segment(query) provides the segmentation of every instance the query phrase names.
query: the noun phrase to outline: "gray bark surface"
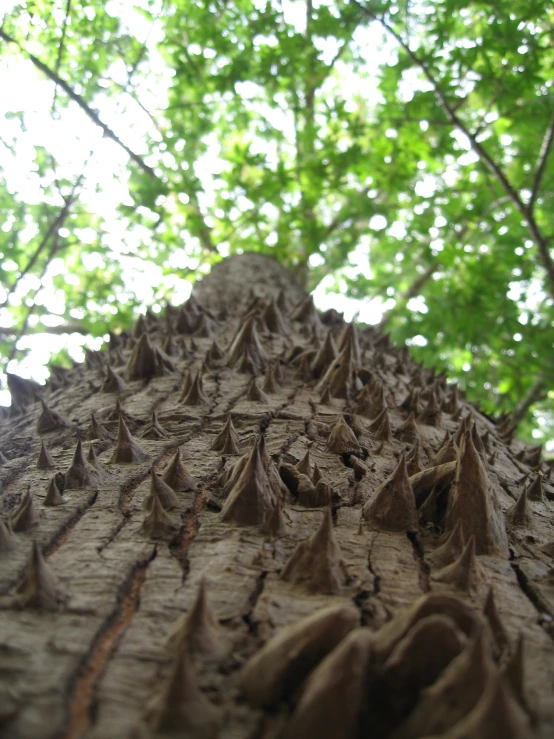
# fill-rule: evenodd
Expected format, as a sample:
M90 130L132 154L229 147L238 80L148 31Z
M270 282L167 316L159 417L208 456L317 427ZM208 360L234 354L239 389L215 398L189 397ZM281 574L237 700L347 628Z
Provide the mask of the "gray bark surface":
M554 734L554 486L538 452L511 441L506 422L494 423L460 397L456 402L444 378L415 364L407 352L370 329L351 331L333 311L319 318L290 273L260 254L226 259L195 287L190 302L162 317L149 316L71 371L58 371L44 389L17 383L10 417L1 421L0 518L6 525L0 532L0 737L23 739L185 736L266 739L305 737L548 737ZM161 482L177 450L189 476L181 485L171 482L178 504L172 508ZM142 452L117 446L135 461L113 462L121 413ZM92 444L98 460L70 468L79 438L86 456ZM214 451L230 414L236 446ZM341 356L317 366L329 331ZM103 392L108 366L127 384L120 392ZM63 505L44 505L53 476L63 496ZM51 469L36 468L43 441L54 460ZM91 440L91 413L108 433L107 438ZM283 375L275 385L267 384L267 368ZM53 430L44 430L52 410L59 414Z

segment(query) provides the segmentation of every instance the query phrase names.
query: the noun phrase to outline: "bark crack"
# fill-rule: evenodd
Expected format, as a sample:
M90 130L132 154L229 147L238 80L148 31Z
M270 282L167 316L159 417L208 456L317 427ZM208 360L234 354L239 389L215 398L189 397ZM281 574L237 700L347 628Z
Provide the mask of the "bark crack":
M131 572L120 588L114 609L102 625L80 665L69 689L69 703L67 727L62 735L62 739L77 739L85 734L94 723L94 714L95 692L99 681L122 636L129 626L139 606L140 591L145 579L148 566L157 554L155 546L149 558L136 563Z

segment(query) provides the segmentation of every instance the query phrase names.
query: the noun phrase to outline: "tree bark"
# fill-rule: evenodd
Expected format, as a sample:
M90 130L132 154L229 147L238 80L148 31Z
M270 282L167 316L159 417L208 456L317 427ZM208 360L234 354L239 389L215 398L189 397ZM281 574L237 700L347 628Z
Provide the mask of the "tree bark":
M508 442L507 422L495 424L454 394L443 378L416 365L404 349L393 348L374 329L354 330L330 313L319 317L291 274L267 257L253 254L225 259L196 288L184 308L138 320L132 334L122 334L71 371L57 370L43 390L12 379L13 407L1 430L0 516L17 531L0 528L0 735L17 739L184 736L241 738L463 736L552 736L554 725L554 587L552 577L554 488L536 452ZM94 449L97 459L82 461L79 440ZM63 495L63 505L44 505L53 501L52 478ZM520 634L523 638L524 676L520 670Z

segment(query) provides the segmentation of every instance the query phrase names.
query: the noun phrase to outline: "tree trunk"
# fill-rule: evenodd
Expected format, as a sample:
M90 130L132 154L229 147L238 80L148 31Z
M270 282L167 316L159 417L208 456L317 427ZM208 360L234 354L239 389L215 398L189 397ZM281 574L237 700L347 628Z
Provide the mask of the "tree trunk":
M45 389L10 376L13 401L10 418L3 420L0 513L14 528L0 527L0 733L9 738L152 737L173 733L189 737L291 738L552 736L554 729L554 671L553 488L538 451L510 444L507 422L493 422L463 400L444 378L415 364L405 349L391 348L386 337L342 323L334 310L320 317L291 274L264 256L250 255L226 259L199 283L183 309L139 319L131 335L113 336L104 352L87 352L86 363L68 371L56 369Z

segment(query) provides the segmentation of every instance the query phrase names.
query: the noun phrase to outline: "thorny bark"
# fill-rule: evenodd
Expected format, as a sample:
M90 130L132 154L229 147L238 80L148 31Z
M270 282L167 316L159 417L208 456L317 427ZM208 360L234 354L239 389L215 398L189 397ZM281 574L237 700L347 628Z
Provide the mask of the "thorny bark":
M352 332L331 313L318 318L300 290L289 273L265 257L253 254L224 260L194 289L192 301L162 318L139 319L134 329L68 372L58 372L40 394L56 417L34 400L36 387L15 383L13 410L0 429L0 517L14 520L16 533L0 529L0 684L0 724L10 739L161 737L171 725L179 736L349 739L404 736L551 736L554 726L553 696L554 672L552 555L554 488L537 452L510 443L507 422L495 424L450 392L443 379L417 366L405 350L394 349L376 331ZM469 544L450 566L440 538L463 519L465 537L475 536L477 557ZM150 467L165 475L176 449L192 479L159 492L160 479L150 482ZM107 437L91 441L99 461L71 463L78 439L91 437L93 412ZM459 682L454 701L444 700L427 715L430 682L437 691L450 671ZM132 463L110 462L126 449L114 440L121 411L139 448L126 444ZM56 473L65 504L45 507L45 488ZM524 639L525 677L518 683L518 634ZM43 440L52 458L50 469L35 467ZM284 649L261 650L273 635L290 640ZM128 384L113 393L114 377L105 385L108 365ZM34 543L45 558L47 576L36 552L33 581L28 568ZM262 378L264 362L283 376L273 385ZM249 456L242 475L224 484L243 454ZM229 413L236 431L217 452ZM483 606L492 591L498 618L483 615ZM433 461L446 435L454 433L449 446L438 463ZM315 618L295 636L289 629L307 616ZM338 361L327 333L345 347ZM29 487L33 510L18 505ZM196 378L183 397L183 383L188 371ZM273 301L280 289L284 326ZM404 476L402 458L407 449L410 480ZM484 506L489 515L474 515L474 503ZM246 344L233 340L242 328ZM527 477L528 499L520 498ZM214 351L213 336L225 352ZM177 633L174 624L188 613ZM149 425L154 410L159 426ZM147 348L166 348L168 356Z

